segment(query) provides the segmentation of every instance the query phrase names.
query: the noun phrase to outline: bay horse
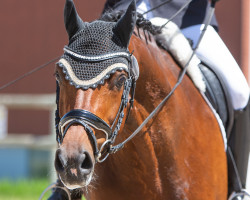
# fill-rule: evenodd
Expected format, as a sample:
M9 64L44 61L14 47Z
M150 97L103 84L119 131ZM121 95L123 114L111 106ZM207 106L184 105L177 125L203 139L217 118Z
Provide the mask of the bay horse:
M126 140L164 98L176 84L181 68L168 52L158 46L152 33L145 34L145 29L136 27L136 8L133 0L124 15L116 22L110 22L103 20L99 20L89 23L83 22L77 13L72 0L66 0L64 15L65 24L69 37L69 46L64 48L65 54L56 67L55 72L58 84L57 137L59 145L55 157L55 167L58 174L58 185L62 185L71 190L71 199L81 199L83 194L86 199L97 200L118 200L158 199L175 200L179 199L192 200L198 199L207 200L227 200L227 166L226 155L223 141L218 123L211 109L191 80L186 74L182 82L162 108L137 135L123 146L118 148L118 152L107 157L111 151L112 147ZM104 78L98 79L99 75L93 76L93 80L100 80L89 85L89 80L81 80L81 73L72 65L80 63L85 67L86 63L93 63L100 67L110 60L120 60L120 56L125 61L121 63L119 68L114 68L114 64L111 72L105 74ZM135 84L135 76L132 82L128 81L133 73L130 69L133 63L128 57L132 57L132 52L139 66L140 75L136 83L136 92L133 100L133 92L127 91L128 85ZM108 42L118 43L119 52L113 52L104 45ZM49 199L67 199L58 190ZM110 31L114 34L111 39L106 37L106 31ZM72 44L76 41L81 45L72 50ZM87 52L106 51L104 57L101 53L93 54ZM101 26L93 32L91 31L95 25ZM98 49L89 49L89 46L98 47ZM101 74L108 70L109 65ZM146 26L151 27L147 21ZM82 51L87 53L78 53ZM128 95L130 100L126 99Z

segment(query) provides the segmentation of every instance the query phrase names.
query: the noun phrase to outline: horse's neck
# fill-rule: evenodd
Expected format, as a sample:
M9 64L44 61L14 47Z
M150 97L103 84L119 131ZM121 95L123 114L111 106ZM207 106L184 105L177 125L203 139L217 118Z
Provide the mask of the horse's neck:
M154 122L154 126L151 126L153 121L150 121L147 125L137 136L127 143L123 149L115 154L110 156L107 161L97 166L98 183L105 183L102 189L98 187L98 194L92 194L92 199L94 195L100 195L104 200L106 195L108 199L122 199L123 193L126 192L126 199L160 199L162 194L162 185L158 168L158 161L155 151L157 140L153 141L152 136L158 131L164 131L156 126L162 126L156 122ZM165 73L170 69L161 69L159 63L155 63L155 55L162 52L153 41L148 44L136 37L131 40L132 45L131 50L134 50L140 66L140 78L138 81L136 91L136 98L132 112L127 123L119 134L116 143L124 141L146 118L153 109L170 90L171 85L169 83ZM163 184L171 185L166 179ZM166 55L167 57L161 59L172 59ZM171 77L171 72L169 71L167 75ZM177 71L178 67L175 66Z
M188 77L185 77L181 85L171 97L157 116L149 122L146 126L139 134L126 144L122 150L111 156L103 163L96 166L96 170L98 186L98 193L94 190L90 193L91 199L123 199L124 196L128 199L194 199L201 196L205 193L208 198L203 199L211 199L210 192L216 190L214 186L224 184L226 173L224 169L226 168L226 160L223 143L216 120L201 96ZM137 82L135 102L129 121L118 135L117 143L125 140L143 121L170 91L176 82L180 69L171 57L158 48L154 41L147 45L138 38L134 36L131 41L130 47L130 51L133 50L140 66L140 77ZM220 194L218 199L223 199L226 190L224 186L218 190L224 191L221 198ZM200 192L194 193L191 192L200 187ZM205 170L208 176L203 176ZM219 165L224 167L216 169ZM213 141L212 145L207 141ZM201 153L197 153L198 148ZM214 179L215 176L220 178Z
M179 76L180 68L169 54L164 50L160 49L153 38L146 44L145 40L134 36L131 41L130 46L130 51L134 51L134 53L138 61L140 68L140 74L139 78L137 82L136 93L135 97L138 104L142 105L148 112L151 112L171 90L177 82L177 77Z
M150 134L150 131L144 130L126 144L124 148L115 154L113 154L103 163L97 166L98 183L102 185L98 190L98 194L93 192L96 199L112 199L118 199L122 200L133 199L161 199L161 194L162 190L160 177L158 169L158 161L155 154L154 147ZM138 126L146 117L149 113L142 107L136 103L135 110L131 113L131 117L125 126L122 132L120 132L117 139L117 143L124 141Z
M164 199L163 196L167 194L168 197L174 197L175 190L166 190L166 186L172 189L173 185L170 180L162 176L159 163L163 164L168 169L172 168L173 161L173 156L165 153L171 151L169 148L173 145L166 144L166 140L160 141L157 135L166 134L158 120L154 121L152 120L139 134L126 144L124 148L115 154L110 155L108 159L103 163L96 165L97 182L101 185L98 189L98 192L93 191L91 195L91 199L96 199L109 200L118 199L122 200L129 199ZM125 140L145 119L149 114L147 110L142 105L135 101L135 106L127 123L121 132L120 132L116 142L119 143ZM159 151L162 151L162 154L165 154L164 159L164 161L159 158ZM151 125L153 121L154 125ZM166 191L163 191L164 187Z

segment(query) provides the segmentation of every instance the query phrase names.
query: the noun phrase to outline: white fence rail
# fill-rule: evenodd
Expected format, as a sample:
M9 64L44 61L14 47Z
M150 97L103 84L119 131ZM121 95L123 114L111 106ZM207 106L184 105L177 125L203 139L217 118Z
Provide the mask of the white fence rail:
M8 116L8 109L13 109L34 110L46 110L50 112L50 120L49 118L50 128L49 133L50 135L54 135L54 122L55 100L55 94L38 94L34 95L26 94L1 94L0 97L0 138L2 138L7 135Z
M50 110L48 111L54 110L55 106L55 94L30 94L1 94L0 97L0 105L4 106L8 108L21 109L33 109L46 110Z
M5 148L18 147L30 149L38 149L51 150L50 162L51 164L51 170L54 171L53 160L54 154L56 147L55 132L54 123L56 103L55 94L0 94L0 147ZM49 121L49 134L45 136L35 136L31 134L8 134L8 109L34 110L45 110L50 113L48 121ZM52 173L51 178L54 182L56 174Z

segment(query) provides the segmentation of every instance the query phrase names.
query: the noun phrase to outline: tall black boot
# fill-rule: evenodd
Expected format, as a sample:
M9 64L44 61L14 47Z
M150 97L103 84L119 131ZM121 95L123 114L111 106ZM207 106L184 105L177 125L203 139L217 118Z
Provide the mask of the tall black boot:
M239 192L239 189L245 188L246 186L246 182L248 165L250 149L250 101L249 101L246 107L241 111L235 111L234 119L234 123L230 137L228 140L228 146L229 148L227 153L228 157L228 167L229 187L229 195L234 191ZM234 167L237 167L238 173L238 175L235 171ZM231 156L233 156L235 163L231 163L233 162ZM229 154L231 153L232 155Z

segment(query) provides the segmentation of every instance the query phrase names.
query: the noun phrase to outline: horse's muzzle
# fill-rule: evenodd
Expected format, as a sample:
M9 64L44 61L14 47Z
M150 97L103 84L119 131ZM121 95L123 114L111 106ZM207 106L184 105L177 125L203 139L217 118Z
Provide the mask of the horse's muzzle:
M79 152L79 153L72 157L68 158L65 155L67 154L64 154L62 149L58 149L56 152L55 159L55 168L63 184L69 189L74 189L79 188L85 186L89 184L91 180L94 166L93 162L88 152L86 151Z

